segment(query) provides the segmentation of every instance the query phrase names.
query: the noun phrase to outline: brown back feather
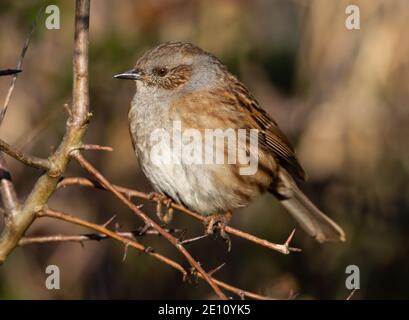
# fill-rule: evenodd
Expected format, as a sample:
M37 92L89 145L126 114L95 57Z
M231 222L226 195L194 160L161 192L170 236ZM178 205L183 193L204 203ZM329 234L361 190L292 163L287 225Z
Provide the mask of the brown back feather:
M297 158L293 147L272 117L263 109L259 105L255 98L251 94L247 88L233 75L229 73L229 80L225 83L232 84L228 89L235 98L241 107L245 109L246 113L249 113L254 120L255 128L260 130L260 138L259 138L261 146L265 148L265 150L272 153L279 162L290 174L299 179L306 180L306 174L299 162Z

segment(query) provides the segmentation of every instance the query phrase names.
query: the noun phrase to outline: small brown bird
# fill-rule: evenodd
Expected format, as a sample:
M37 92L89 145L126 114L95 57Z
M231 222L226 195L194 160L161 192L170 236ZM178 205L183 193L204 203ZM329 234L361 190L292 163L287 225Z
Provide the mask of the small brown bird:
M222 216L236 208L246 206L260 195L267 191L275 195L281 203L307 232L320 242L329 241L345 241L345 235L342 229L311 202L296 185L294 178L305 180L306 174L297 159L293 148L274 120L261 107L246 87L216 57L189 43L177 42L167 42L148 51L138 60L134 69L114 76L114 78L136 80L136 92L129 111L129 120L132 142L142 170L157 191L192 210L207 216ZM175 123L180 123L181 131L194 129L196 133L205 133L208 129L221 130L257 129L258 137L257 170L251 174L240 174L244 163L219 163L175 161L153 161L152 152L158 145L158 140L151 135L159 129L169 134L170 139L159 141L163 150L172 150L176 148ZM206 148L210 141L203 139L193 141L199 151L214 150ZM249 156L249 146L246 142L243 146L238 146L237 153L244 150L244 155ZM249 142L248 134L245 141Z

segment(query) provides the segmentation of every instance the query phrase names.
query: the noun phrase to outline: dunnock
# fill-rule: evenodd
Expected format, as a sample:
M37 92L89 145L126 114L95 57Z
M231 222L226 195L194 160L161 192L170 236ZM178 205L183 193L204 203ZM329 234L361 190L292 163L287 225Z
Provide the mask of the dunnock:
M281 203L307 232L320 242L345 240L345 234L339 226L316 207L300 190L295 183L294 178L305 180L306 174L297 159L293 148L274 120L261 107L249 91L227 68L223 63L214 56L189 43L177 42L169 42L160 45L146 52L138 61L134 69L115 76L114 78L136 80L136 92L129 111L129 120L132 142L142 170L157 191L192 210L207 216L225 214L235 208L246 206L262 193L268 191L275 195ZM169 132L173 130L175 121L180 121L182 129L196 129L202 132L209 129L258 129L258 168L254 174L246 175L240 174L241 163L199 163L169 162L157 163L152 160L151 152L155 142L152 138L152 133L159 127ZM172 141L168 141L170 151Z

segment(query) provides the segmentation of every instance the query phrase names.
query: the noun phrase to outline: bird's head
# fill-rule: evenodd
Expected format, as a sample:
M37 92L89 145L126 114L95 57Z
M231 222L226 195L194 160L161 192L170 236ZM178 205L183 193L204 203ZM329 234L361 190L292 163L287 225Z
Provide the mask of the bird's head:
M215 83L220 80L221 69L225 67L219 60L212 55L189 43L179 42L167 42L149 50L139 58L134 68L126 72L115 75L114 78L132 80L136 81L138 90L161 92L166 93L170 91L178 91L184 89L187 91L202 90L217 84Z

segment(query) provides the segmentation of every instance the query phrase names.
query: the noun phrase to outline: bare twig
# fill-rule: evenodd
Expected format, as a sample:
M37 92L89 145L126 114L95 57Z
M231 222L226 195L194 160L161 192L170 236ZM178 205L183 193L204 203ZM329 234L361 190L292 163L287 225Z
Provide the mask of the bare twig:
M88 241L99 241L109 239L108 235L101 233L86 233L88 234L72 235L65 235L59 234L55 235L39 236L24 237L19 240L19 246L34 244L54 243L65 242L80 242L80 243ZM119 235L123 237L135 240L136 239L146 235L153 235L160 236L159 232L153 229L147 230L142 233L143 227L134 230L126 232L115 232ZM182 229L164 229L169 233L173 234L182 232ZM106 227L105 223L102 226Z
M291 252L298 252L302 250L298 248L290 247L290 242L294 234L294 230L284 244L276 244L264 239L262 239L253 235L229 226L225 226L225 231L230 234L244 239L250 241L267 248L284 254L288 254ZM99 182L85 178L79 177L67 177L59 182L57 188L67 187L68 186L77 185L101 189L106 189ZM115 185L114 186L117 190L125 195L129 198L136 197L138 198L155 202L159 201L163 201L163 197L157 197L140 191ZM169 206L199 221L205 222L205 217L176 203L172 202Z
M357 289L353 289L349 294L347 298L345 299L347 300L351 300Z
M16 150L0 138L0 150L6 153L10 156L26 165L34 168L41 169L46 171L50 169L50 163L48 159L45 159L29 155L17 150Z
M126 245L130 246L142 252L145 252L146 248L141 244L134 241L115 232L108 229L102 225L95 224L81 219L68 214L53 210L49 209L50 210L38 212L37 215L40 217L50 217L69 222L75 224L80 225L106 235L111 238L121 242ZM151 253L149 254L155 257L183 273L186 274L186 272L183 267L182 267L174 261L156 253Z
M0 76L14 75L19 73L23 70L11 69L3 69L1 70L0 71Z
M13 74L13 78L11 83L2 109L0 113L0 126L1 126L8 108L11 97L14 90L14 89L18 74L21 70L23 63L24 58L30 43L32 36L33 35L36 28L37 20L42 9L40 9L32 25L30 33L23 47L20 55L18 59L16 70L10 70L15 72L11 73L8 74Z
M146 224L151 226L155 229L174 246L178 249L191 265L194 268L199 272L214 291L220 299L227 299L227 298L218 286L200 265L190 254L180 242L179 240L167 232L160 226L142 211L132 202L120 192L99 172L76 150L73 154L73 157L78 161L80 165L97 179L101 185L112 193L131 210L136 215Z
M113 148L108 146L103 146L96 144L83 144L77 149L82 150L88 150L105 151L112 152L113 150Z
M208 237L208 235L206 234L204 235L198 236L193 238L182 240L184 241L180 241L180 243L184 245L189 244L202 239Z
M61 220L88 228L122 243L126 248L131 247L139 251L147 254L181 272L185 279L189 274L180 264L169 258L152 250L145 246L135 241L110 230L103 226L90 222L81 219L68 214L49 209L38 213L38 217L48 217ZM262 300L271 300L271 297L261 295L235 287L217 279L211 277L212 281L222 288L231 292L240 297L242 296L253 299ZM197 275L203 279L203 275L199 272Z
M89 13L90 5L89 0L76 0L74 52L73 65L74 72L73 77L73 99L72 116L67 121L65 134L61 142L56 150L49 158L50 167L36 182L33 188L25 201L15 214L12 223L12 228L6 224L0 237L0 264L3 263L12 250L17 246L19 241L36 217L36 213L43 210L54 191L71 158L70 155L72 149L80 145L84 136L89 118L88 71L88 37ZM3 148L7 149L3 143Z
M226 263L222 263L222 264L212 270L208 272L211 276L220 270L224 267Z

